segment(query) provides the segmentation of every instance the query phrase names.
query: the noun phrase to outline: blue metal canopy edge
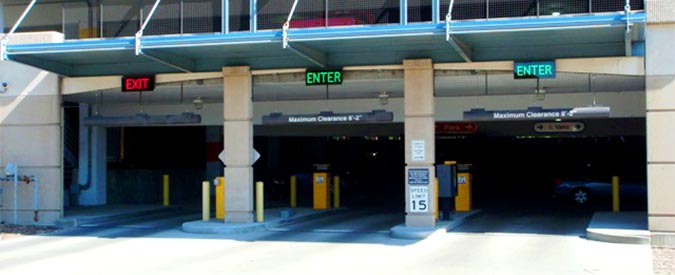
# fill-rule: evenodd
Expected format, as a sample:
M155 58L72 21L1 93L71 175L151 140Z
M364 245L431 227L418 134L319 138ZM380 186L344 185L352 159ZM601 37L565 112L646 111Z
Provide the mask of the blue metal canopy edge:
M135 37L124 37L121 38L72 40L58 43L20 44L7 46L8 59L56 72L65 75L82 75L79 73L72 73L74 67L78 66L77 62L71 62L79 53L118 52L134 56ZM523 32L530 31L596 28L606 28L625 27L627 18L623 13L570 16L557 16L534 18L511 18L474 21L453 21L452 32L456 35L483 33ZM376 25L345 27L294 29L290 29L288 34L292 41L301 42L347 40L364 40L376 38L388 38L426 36L445 36L445 23L434 24L430 23L416 23L405 25ZM271 45L278 43L281 48L282 30L267 30L253 33L249 32L235 32L227 34L216 33L183 35L143 36L142 47L147 50L193 48L213 46L244 45L264 44ZM643 24L646 20L645 12L635 12L630 15L630 24ZM77 54L70 57L71 63L54 56L63 53ZM109 64L126 63L126 61L112 59L102 63ZM50 55L49 59L41 60L45 55Z

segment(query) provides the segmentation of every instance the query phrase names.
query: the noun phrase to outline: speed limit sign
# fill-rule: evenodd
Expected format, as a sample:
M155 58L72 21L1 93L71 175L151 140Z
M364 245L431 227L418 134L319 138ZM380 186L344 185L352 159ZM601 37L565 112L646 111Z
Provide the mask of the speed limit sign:
M409 212L418 213L424 212L428 212L429 206L429 186L410 186L409 195L410 193L410 207Z

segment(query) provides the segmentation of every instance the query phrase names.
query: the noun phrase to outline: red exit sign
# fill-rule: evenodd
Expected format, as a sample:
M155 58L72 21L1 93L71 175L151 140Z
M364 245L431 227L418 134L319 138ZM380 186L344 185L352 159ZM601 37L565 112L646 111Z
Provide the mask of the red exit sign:
M122 84L121 84L123 92L138 91L153 91L155 88L155 76L123 76L122 79Z

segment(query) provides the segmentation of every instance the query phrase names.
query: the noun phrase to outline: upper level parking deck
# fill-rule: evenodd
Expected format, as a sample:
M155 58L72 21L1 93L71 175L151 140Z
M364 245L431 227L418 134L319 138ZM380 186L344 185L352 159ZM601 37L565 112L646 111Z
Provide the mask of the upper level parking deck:
M381 0L370 1L336 0L167 0L157 1L102 0L98 1L75 1L37 2L16 32L39 31L56 31L64 34L64 42L54 43L8 45L7 58L70 76L151 73L216 71L225 66L246 64L256 69L396 64L407 58L431 58L438 62L506 60L533 60L578 57L622 56L643 53L644 3L639 0L551 0ZM6 29L17 20L26 7L26 2L4 4Z

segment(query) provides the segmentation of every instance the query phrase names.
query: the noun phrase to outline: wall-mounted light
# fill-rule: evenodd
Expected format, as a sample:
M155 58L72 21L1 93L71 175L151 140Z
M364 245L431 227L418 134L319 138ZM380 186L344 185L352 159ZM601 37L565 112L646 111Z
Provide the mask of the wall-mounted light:
M535 95L537 100L541 101L545 100L545 98L546 90L543 88L539 89L535 89Z
M378 96L381 105L387 105L388 103L389 95L386 91L382 91Z
M203 108L203 103L204 105L203 99L200 97L196 97L193 101L193 103L195 107L195 109L200 110Z

